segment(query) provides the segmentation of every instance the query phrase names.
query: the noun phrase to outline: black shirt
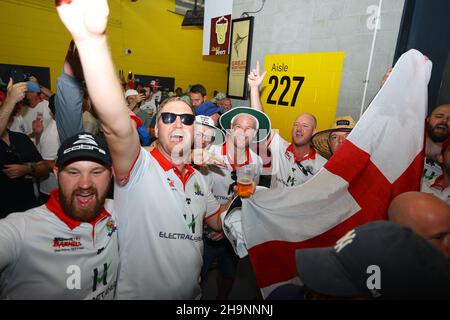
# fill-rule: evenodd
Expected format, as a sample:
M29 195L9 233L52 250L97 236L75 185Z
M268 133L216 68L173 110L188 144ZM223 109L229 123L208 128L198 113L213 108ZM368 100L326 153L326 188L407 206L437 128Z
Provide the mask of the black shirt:
M0 219L12 212L27 210L37 205L36 199L34 195L33 182L30 178L25 176L15 179L11 179L0 170ZM38 162L43 160L40 154L33 143L27 135L8 130L10 143L9 147L3 140L0 140L0 168L3 169L4 165L11 164L24 164L32 162Z

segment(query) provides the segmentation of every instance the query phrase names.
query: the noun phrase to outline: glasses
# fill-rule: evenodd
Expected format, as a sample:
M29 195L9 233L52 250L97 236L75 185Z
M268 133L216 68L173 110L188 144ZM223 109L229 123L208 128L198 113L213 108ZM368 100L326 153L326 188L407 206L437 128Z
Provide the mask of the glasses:
M177 114L168 112L164 112L162 113L161 114L161 118L164 124L169 124L174 123L177 117L178 115L183 125L191 125L194 123L195 117L193 114Z

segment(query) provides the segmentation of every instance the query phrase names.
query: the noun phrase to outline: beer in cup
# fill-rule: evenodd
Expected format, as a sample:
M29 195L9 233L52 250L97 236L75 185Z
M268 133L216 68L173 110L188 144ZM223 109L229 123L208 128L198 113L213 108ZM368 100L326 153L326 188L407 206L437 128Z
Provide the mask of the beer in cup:
M255 168L251 166L243 166L245 167L241 167L236 170L237 178L237 187L236 194L242 198L246 198L250 197L253 193L255 173Z

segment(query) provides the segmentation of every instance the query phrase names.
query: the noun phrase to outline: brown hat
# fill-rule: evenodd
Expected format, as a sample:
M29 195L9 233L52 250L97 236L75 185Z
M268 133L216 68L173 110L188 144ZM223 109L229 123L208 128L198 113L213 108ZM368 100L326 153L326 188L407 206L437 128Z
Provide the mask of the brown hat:
M354 119L350 116L345 116L341 117L337 117L333 123L332 128L322 131L316 133L312 138L311 142L313 146L317 151L321 155L327 159L328 159L332 156L332 152L328 142L330 134L337 131L342 132L350 132L354 128L355 124Z

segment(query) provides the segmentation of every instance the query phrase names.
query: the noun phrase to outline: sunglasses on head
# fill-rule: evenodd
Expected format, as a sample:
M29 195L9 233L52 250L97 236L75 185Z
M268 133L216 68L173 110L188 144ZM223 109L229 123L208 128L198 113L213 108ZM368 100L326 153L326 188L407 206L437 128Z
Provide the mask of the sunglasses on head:
M161 114L161 118L164 124L169 124L174 123L177 117L178 115L183 125L191 125L193 124L195 119L195 115L191 114L178 114L167 112L162 112Z

